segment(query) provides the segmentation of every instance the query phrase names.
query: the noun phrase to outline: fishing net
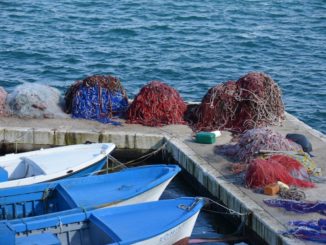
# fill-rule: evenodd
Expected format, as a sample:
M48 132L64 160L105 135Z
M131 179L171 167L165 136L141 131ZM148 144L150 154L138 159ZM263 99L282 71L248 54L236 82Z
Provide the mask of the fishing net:
M0 87L0 116L5 116L6 114L6 104L5 104L7 96L7 93L3 87Z
M326 219L318 219L320 220L300 221L291 221L290 220L289 225L294 227L283 233L283 235L297 238L316 242L325 243L326 243Z
M19 117L34 118L66 118L67 116L62 109L63 100L59 90L49 86L41 84L33 83L24 83L24 84L17 86L12 93L9 94L7 98L7 103L12 114Z
M142 124L148 126L160 126L172 124L184 124L185 122L183 118L185 112L187 108L187 106L177 91L173 88L159 81L153 81L143 87L130 106L127 112L128 119L127 123L137 123Z
M315 212L319 213L323 215L326 215L326 202L324 201L317 201L313 202L309 201L298 201L292 200L274 199L270 199L268 200L264 200L264 203L272 207L278 207L286 209L288 211L293 211L299 213L310 213Z
M268 160L272 161L276 161L286 168L293 177L300 179L309 181L310 178L306 168L298 161L288 156L284 155L273 155L268 158Z
M301 151L299 152L288 152L282 153L294 159L299 162L306 168L307 172L312 174L318 176L318 173L316 172L315 171L317 167L316 164L309 155L308 153Z
M229 81L225 83L217 85L209 90L202 100L201 104L196 112L196 117L198 121L192 125L193 129L197 131L228 130L238 132L242 132L248 129L263 127L270 125L274 125L280 122L284 119L284 106L281 97L281 92L279 87L270 77L263 73L256 72L252 72L240 78L237 82L233 81Z
M246 175L245 179L246 181L246 185L251 188L258 188L266 186L266 185L275 183L279 181L289 185L294 185L300 187L314 187L314 184L308 181L303 180L295 177L291 175L292 172L296 172L297 166L292 163L288 163L286 167L276 159L268 158L270 159L255 159L250 162Z
M225 155L231 158L236 161L239 161L244 163L248 163L257 156L258 153L262 151L302 151L301 146L287 139L279 133L271 129L267 128L258 128L245 131L244 133L240 135L236 144L228 144L215 147L216 153Z
M108 75L109 76L99 75L94 75L81 80L77 81L69 87L65 95L65 109L67 113L71 113L73 118L80 118L94 120L104 123L108 123L119 124L119 123L112 121L111 118L116 117L123 116L128 107L128 98L126 92L118 78Z

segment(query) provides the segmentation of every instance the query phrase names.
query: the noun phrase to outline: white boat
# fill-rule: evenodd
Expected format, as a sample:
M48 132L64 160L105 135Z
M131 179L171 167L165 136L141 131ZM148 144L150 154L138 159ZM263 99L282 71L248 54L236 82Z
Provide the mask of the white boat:
M10 154L0 157L0 189L4 188L20 186L55 180L71 177L78 177L90 175L95 172L101 169L107 161L107 157L115 147L115 145L111 143L97 143L93 144L82 144L65 146L38 150L29 152L14 154Z

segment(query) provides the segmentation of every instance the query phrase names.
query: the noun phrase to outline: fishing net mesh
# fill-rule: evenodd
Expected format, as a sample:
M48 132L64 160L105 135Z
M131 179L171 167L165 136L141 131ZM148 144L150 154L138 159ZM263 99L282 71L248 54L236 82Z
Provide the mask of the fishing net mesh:
M217 146L215 149L216 153L228 156L229 157L236 161L239 161L243 163L248 163L257 156L258 153L263 150L276 151L302 151L301 146L287 139L281 134L269 128L257 128L248 130L241 134L237 140L237 144L229 144Z
M292 171L297 171L298 166L292 162L285 164L286 161L284 160L280 162L278 159L272 157L268 159L255 159L251 161L248 168L245 179L246 179L246 185L251 188L257 188L267 186L265 185L276 183L278 180L286 184L301 187L314 187L314 184L308 181L297 178L291 175Z
M117 92L122 93L123 97L127 98L127 95L125 90L120 80L117 78L113 76L109 75L94 75L88 77L83 80L78 80L73 84L69 87L65 94L65 111L68 113L72 113L73 100L78 93L79 90L83 87L99 87L105 89L106 89L111 92Z
M284 119L284 106L281 97L281 90L271 77L263 73L256 72L252 72L240 78L238 81L229 81L211 88L203 98L201 103L195 113L195 118L198 120L192 124L192 128L196 131L227 130L238 132L242 132L248 129L278 124Z
M7 114L6 111L6 105L5 107L6 99L8 94L7 93L3 87L0 87L0 116L5 116Z
M128 98L125 90L122 85L121 81L117 78L109 75L93 75L81 80L77 81L69 87L65 94L65 110L67 113L71 113L73 118L78 118L98 121L104 123L110 123L115 125L119 125L122 123L111 120L114 117L122 117L127 109L128 107Z
M17 86L12 93L9 94L7 98L7 103L11 114L19 117L34 118L66 118L67 116L62 109L63 99L60 93L60 91L52 87L46 85L34 83L24 83L24 84Z
M142 124L148 126L160 126L172 124L184 124L185 122L183 118L185 112L187 108L187 106L177 91L173 88L159 81L153 81L143 87L130 106L127 112L127 123L137 123Z

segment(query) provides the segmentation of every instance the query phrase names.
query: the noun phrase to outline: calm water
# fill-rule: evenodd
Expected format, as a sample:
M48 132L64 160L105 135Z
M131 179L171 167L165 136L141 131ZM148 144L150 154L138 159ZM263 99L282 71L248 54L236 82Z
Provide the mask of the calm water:
M120 77L131 99L144 84L153 79L162 80L178 89L185 100L199 101L211 86L231 79L235 80L250 71L262 71L272 76L282 87L286 109L310 125L326 134L326 0L296 1L292 0L272 1L238 0L228 1L210 0L190 1L158 0L146 1L62 0L55 1L15 0L0 0L0 85L5 87L10 91L18 84L25 82L34 82L45 83L58 88L63 91L74 81L93 74L111 74Z

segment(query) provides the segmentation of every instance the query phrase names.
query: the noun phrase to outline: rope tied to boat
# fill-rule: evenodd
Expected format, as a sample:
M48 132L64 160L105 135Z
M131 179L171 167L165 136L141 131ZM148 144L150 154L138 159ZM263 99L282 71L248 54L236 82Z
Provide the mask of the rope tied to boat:
M59 224L58 224L60 229L60 233L64 232L63 231L63 224L60 216L57 216L58 220L59 220Z
M50 195L50 193L49 188L46 188L43 192L41 199L43 201L45 201Z
M179 204L178 206L179 208L187 211L191 211L200 201L204 199L205 198L197 197L196 197L194 202L189 206L184 204Z
M136 165L143 162L149 158L153 156L159 152L165 150L167 145L167 141L160 146L160 147L155 150L140 157L130 161L123 163L111 155L109 154L107 157L108 159L117 164L118 165L113 167L109 167L107 166L106 168L96 171L90 173L89 175L97 174L110 171L113 171L122 167L123 168L128 168L128 167Z
M203 209L203 210L216 213L223 214L232 215L243 216L247 216L251 213L250 212L242 213L239 212L227 207L228 206L223 205L216 201L210 198L205 197L207 198L205 198L207 204L212 203L222 208L227 210L229 213L220 212L213 210L207 209Z
M81 210L85 215L85 219L87 219L88 218L87 213L87 209L85 207L81 206L80 205Z

